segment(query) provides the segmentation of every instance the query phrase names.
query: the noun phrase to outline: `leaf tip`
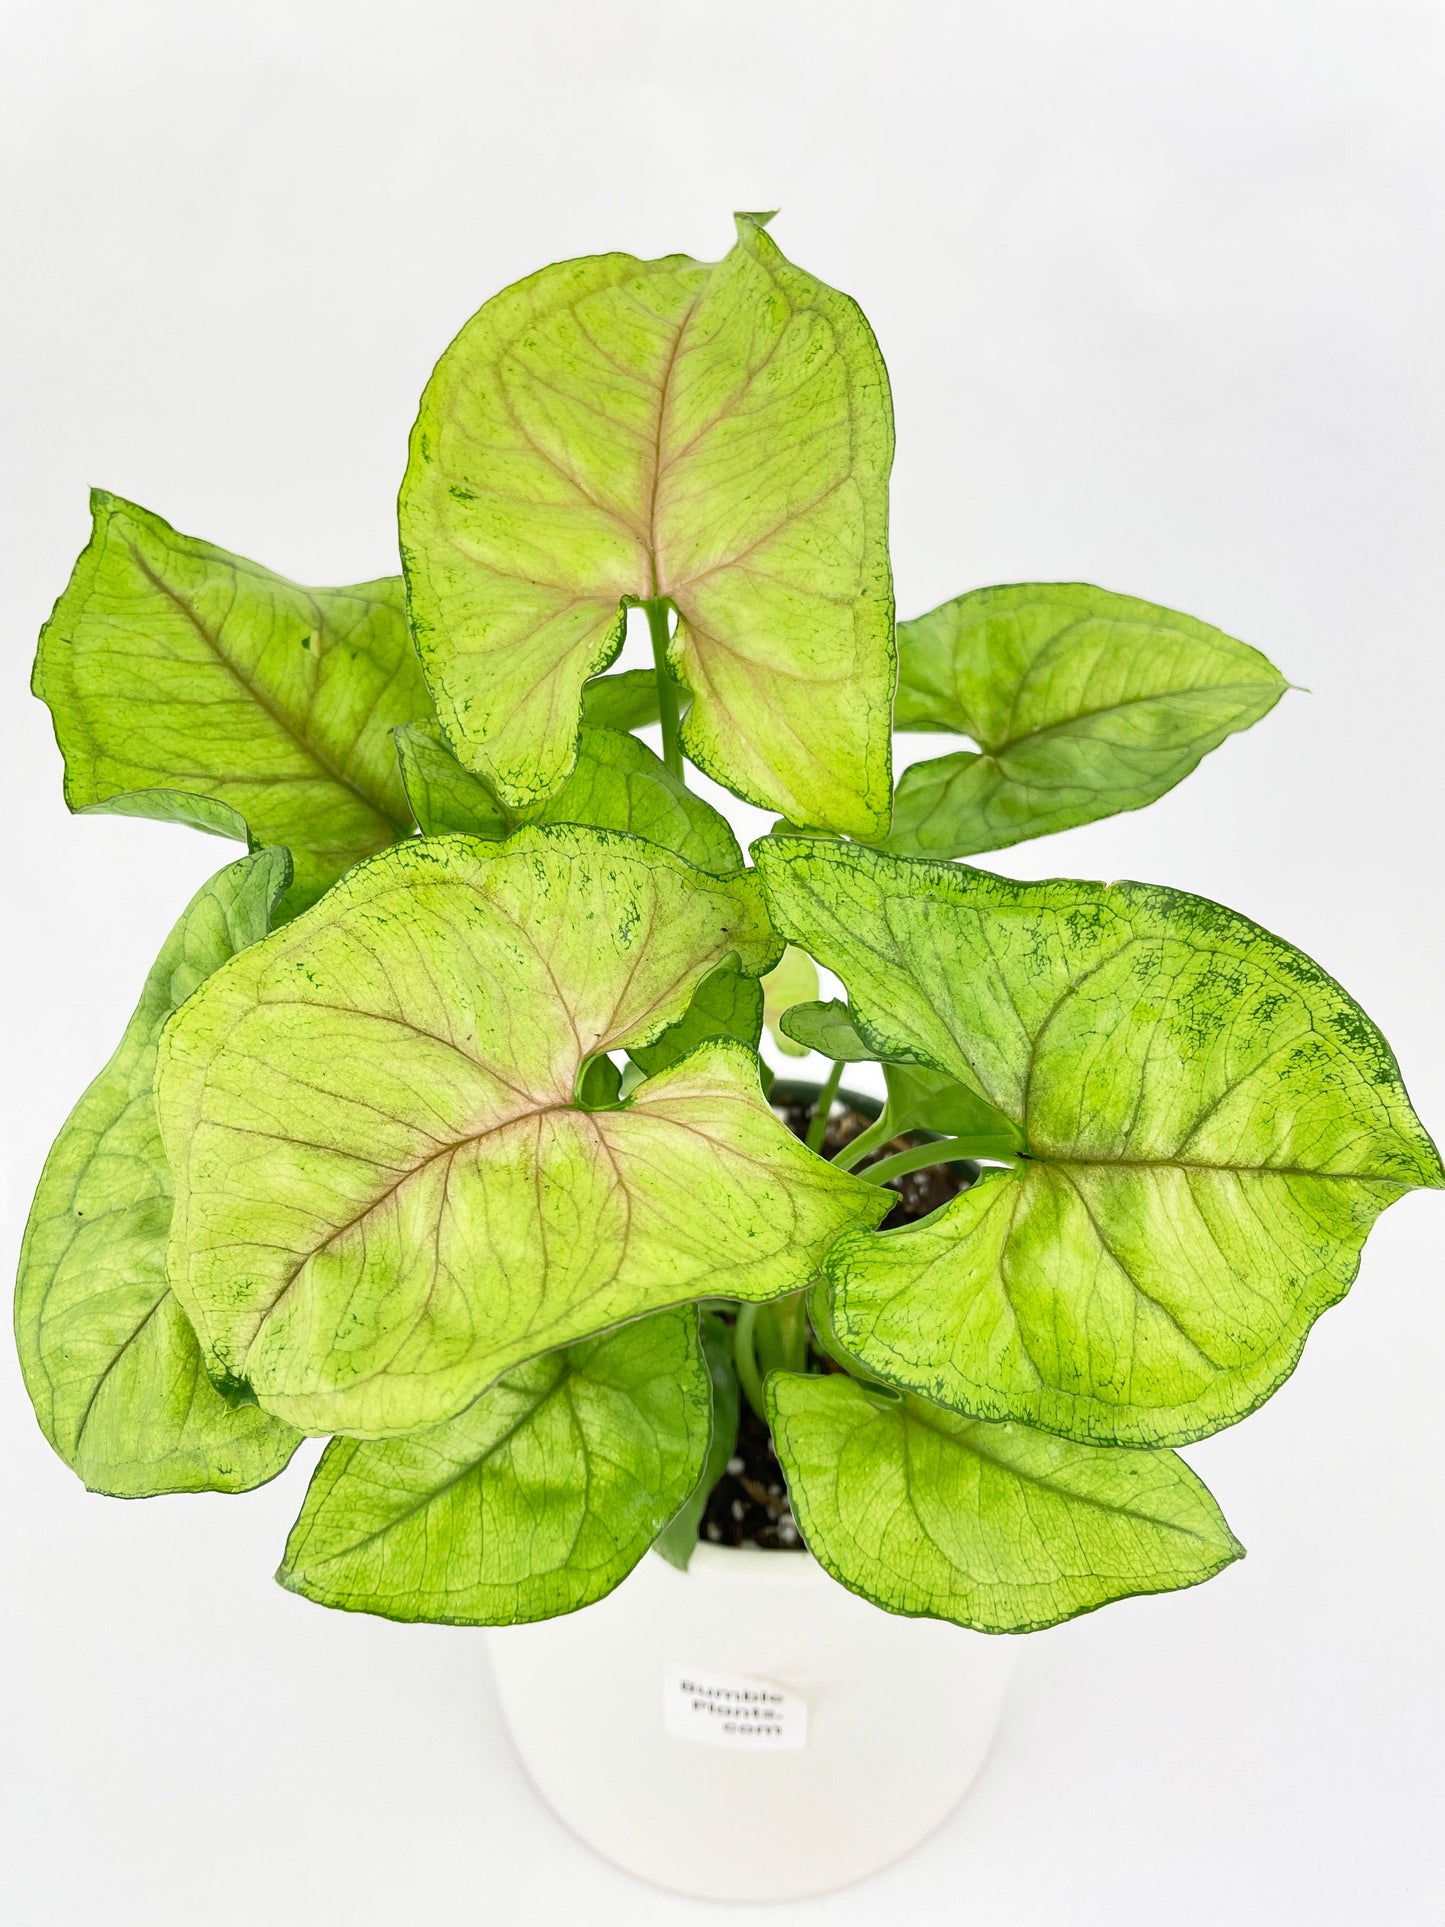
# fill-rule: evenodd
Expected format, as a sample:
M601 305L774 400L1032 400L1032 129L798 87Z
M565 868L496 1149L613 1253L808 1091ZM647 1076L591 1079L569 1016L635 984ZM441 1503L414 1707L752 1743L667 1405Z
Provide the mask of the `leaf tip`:
M273 1580L279 1587L303 1598L313 1598L312 1594L308 1592L304 1572L290 1561L289 1551L273 1574Z

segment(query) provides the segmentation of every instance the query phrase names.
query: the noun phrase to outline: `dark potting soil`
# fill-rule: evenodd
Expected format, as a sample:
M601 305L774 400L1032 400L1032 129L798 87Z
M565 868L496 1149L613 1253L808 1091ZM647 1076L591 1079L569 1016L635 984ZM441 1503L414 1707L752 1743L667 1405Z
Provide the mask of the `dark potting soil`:
M802 1541L789 1506L785 1483L768 1428L742 1399L738 1439L733 1458L709 1496L699 1526L699 1538L707 1543L730 1546L752 1545L771 1550L801 1550ZM917 1221L941 1207L960 1191L971 1175L967 1165L950 1164L926 1167L890 1181L899 1201L882 1222L885 1229ZM872 1120L854 1109L835 1106L824 1140L823 1153L830 1158L870 1126ZM812 1114L811 1099L775 1103L778 1114L798 1138L805 1138ZM881 1147L858 1168L908 1147L914 1140L903 1136ZM826 1372L839 1370L833 1360L813 1352L814 1368Z
M798 1550L803 1545L789 1507L783 1475L766 1426L743 1397L741 1402L738 1439L733 1458L710 1494L699 1527L699 1538L711 1544L734 1546L752 1545L771 1550Z

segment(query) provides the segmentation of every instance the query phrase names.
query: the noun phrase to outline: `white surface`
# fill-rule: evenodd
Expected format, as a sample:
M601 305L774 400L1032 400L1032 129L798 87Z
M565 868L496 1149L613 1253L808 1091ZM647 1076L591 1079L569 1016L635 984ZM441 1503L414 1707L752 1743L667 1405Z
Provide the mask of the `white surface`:
M881 1613L834 1583L810 1557L703 1545L685 1575L649 1556L612 1595L577 1615L489 1632L486 1644L511 1737L533 1783L581 1838L618 1865L674 1892L727 1900L770 1900L831 1893L888 1866L939 1827L976 1777L992 1740L1019 1643ZM676 1722L673 1683L680 1674L707 1689L770 1695L778 1713L767 1753L719 1745L704 1698L685 1701L698 1715Z
M730 207L782 206L782 245L862 299L891 362L900 425L894 529L902 611L988 581L1080 577L1175 604L1259 644L1306 687L1152 810L1006 853L1007 871L1142 876L1212 893L1298 941L1345 981L1393 1038L1426 1121L1445 1125L1445 999L1441 999L1442 640L1442 13L1435 0L963 1L417 0L7 0L0 122L7 180L4 620L10 1243L49 1137L115 1040L162 934L225 845L139 821L66 819L45 713L22 692L32 638L85 536L84 485L124 491L191 530L314 582L357 580L395 565L392 504L415 398L440 347L482 297L549 258L610 247L719 253ZM1445 1330L1440 1199L1417 1196L1387 1214L1352 1297L1320 1323L1297 1376L1254 1420L1191 1451L1252 1556L1199 1592L1123 1605L1027 1641L998 1752L963 1811L907 1862L855 1892L788 1911L789 1920L1037 1927L1437 1927L1445 1913L1441 1633ZM562 1833L520 1776L500 1729L477 1636L325 1613L270 1585L305 1469L250 1498L119 1503L86 1497L41 1444L7 1357L0 1386L7 1499L0 1571L0 1910L20 1927L429 1927L718 1921L733 1915L642 1890Z

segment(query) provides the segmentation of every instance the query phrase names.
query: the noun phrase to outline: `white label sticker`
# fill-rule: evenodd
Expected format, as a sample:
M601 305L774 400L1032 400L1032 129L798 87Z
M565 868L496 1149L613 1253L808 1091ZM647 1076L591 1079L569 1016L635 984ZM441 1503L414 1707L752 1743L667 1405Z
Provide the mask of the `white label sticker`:
M800 1696L764 1680L736 1674L723 1674L691 1668L672 1667L665 1673L663 1699L665 1731L672 1737L715 1746L775 1751L801 1749L807 1744L808 1703Z

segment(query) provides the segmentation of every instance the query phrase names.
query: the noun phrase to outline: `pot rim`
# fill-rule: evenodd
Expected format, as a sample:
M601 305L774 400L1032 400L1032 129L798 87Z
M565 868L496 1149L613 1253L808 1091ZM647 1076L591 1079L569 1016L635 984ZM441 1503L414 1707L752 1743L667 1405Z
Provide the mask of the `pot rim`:
M798 1588L816 1586L820 1580L835 1584L814 1556L804 1548L765 1548L750 1544L730 1546L699 1540L684 1572L656 1554L660 1564L667 1565L682 1581L698 1576L710 1582L755 1584L760 1581L769 1585Z
M814 1079L795 1077L783 1072L776 1072L770 1088L768 1102L773 1103L785 1102L791 1099L816 1099L822 1089L821 1082ZM850 1105L862 1115L875 1119L882 1114L883 1101L877 1097L840 1086L834 1096L834 1102Z

